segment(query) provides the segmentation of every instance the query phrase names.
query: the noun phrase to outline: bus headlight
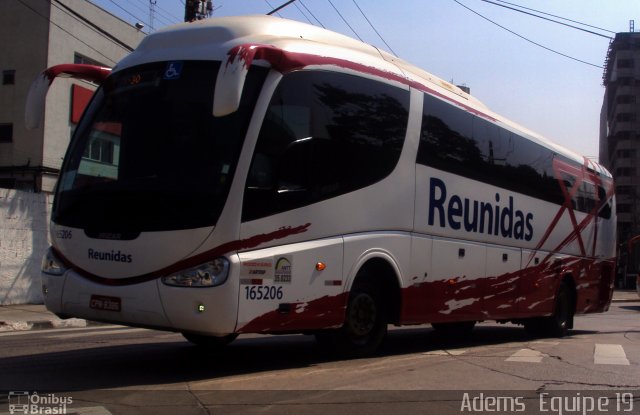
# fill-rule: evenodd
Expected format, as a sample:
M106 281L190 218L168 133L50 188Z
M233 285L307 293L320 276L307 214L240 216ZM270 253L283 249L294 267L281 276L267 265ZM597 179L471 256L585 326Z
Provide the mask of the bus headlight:
M63 263L55 255L50 247L46 252L42 260L41 269L43 273L50 275L56 276L60 276L64 274L67 270Z
M221 285L227 280L229 272L229 262L225 257L221 257L196 267L178 272L161 278L162 282L166 285L185 287L212 287Z

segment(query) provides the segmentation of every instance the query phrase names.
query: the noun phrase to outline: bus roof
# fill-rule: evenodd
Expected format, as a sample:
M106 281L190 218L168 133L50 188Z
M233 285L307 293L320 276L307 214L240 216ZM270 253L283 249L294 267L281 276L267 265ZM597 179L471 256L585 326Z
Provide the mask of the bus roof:
M590 169L610 177L609 173L601 166L547 139L540 135L493 112L480 101L453 84L373 46L341 34L301 22L264 15L252 15L214 18L169 26L148 35L132 53L115 66L114 71L144 63L169 60L227 60L233 49L243 45L262 45L288 52L324 57L332 60L329 65L337 60L353 62L363 67L375 69L375 74L387 74L389 79L399 81L422 90L497 122L558 153L581 164L587 164Z

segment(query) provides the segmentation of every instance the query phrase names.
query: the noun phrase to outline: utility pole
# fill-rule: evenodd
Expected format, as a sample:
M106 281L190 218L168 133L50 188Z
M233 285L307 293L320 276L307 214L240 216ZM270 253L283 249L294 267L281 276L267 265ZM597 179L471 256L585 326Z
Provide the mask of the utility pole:
M201 20L212 16L213 10L213 5L212 0L185 0L185 13L184 22L192 22L197 20Z
M149 21L150 31L154 31L155 10L155 7L157 3L157 0L149 0L149 11L150 17Z

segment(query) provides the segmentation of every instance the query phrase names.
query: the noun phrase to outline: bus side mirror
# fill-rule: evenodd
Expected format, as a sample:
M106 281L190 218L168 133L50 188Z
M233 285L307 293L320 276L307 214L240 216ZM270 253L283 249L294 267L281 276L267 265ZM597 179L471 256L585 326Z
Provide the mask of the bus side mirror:
M50 84L50 80L46 77L45 72L42 72L33 82L29 89L26 101L25 114L25 122L27 130L32 130L40 127L44 114L46 97Z
M35 79L30 88L27 96L25 112L25 122L27 129L35 129L39 127L43 118L47 93L50 86L53 82L55 78L61 76L87 80L97 84L101 84L111 72L111 68L82 64L61 64L49 68L44 71Z
M235 59L229 58L228 62L222 64L219 69L215 85L213 109L213 116L218 117L222 117L230 114L236 111L239 107L243 89L247 74L249 69L244 59Z
M228 53L228 58L226 62L221 65L217 76L214 94L213 114L216 118L228 115L236 111L239 107L243 89L247 74L254 60L263 60L268 62L272 68L282 73L304 66L304 62L292 61L288 58L286 53L276 47L268 45L248 44L244 44L233 47Z

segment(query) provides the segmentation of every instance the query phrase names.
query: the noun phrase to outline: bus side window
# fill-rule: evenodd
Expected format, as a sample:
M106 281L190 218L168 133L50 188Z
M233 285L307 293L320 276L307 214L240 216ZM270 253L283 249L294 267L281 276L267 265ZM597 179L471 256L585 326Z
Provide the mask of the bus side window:
M262 154L255 154L247 182L247 189L256 191L265 190L269 191L273 189L273 171L271 160L266 156Z
M607 196L606 191L603 186L597 186L598 195L600 206L599 212L599 216L605 219L610 219L612 211L611 202L607 200Z
M260 131L246 185L243 205L242 220L247 221L302 207L368 186L382 179L391 173L397 164L404 141L408 116L409 91L363 77L328 71L297 71L285 76L273 95Z

